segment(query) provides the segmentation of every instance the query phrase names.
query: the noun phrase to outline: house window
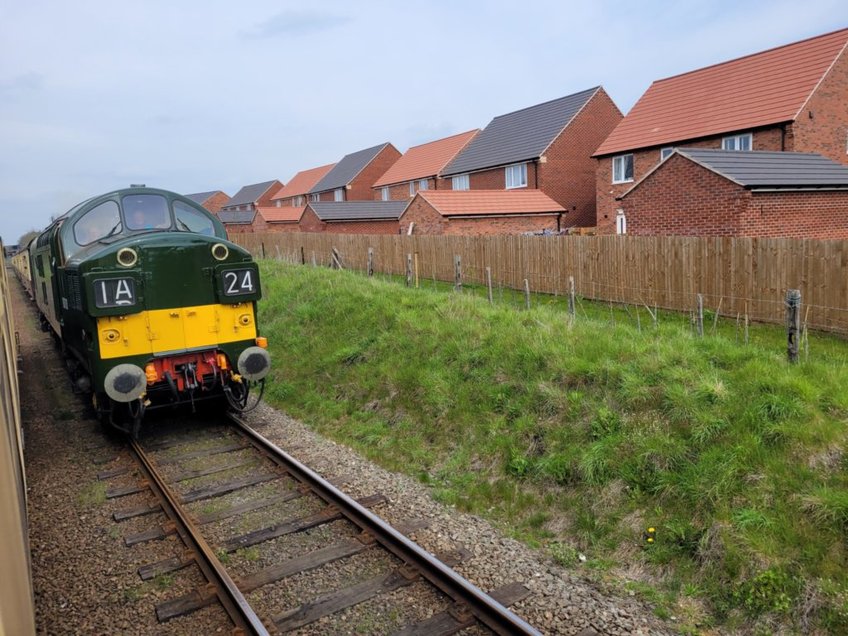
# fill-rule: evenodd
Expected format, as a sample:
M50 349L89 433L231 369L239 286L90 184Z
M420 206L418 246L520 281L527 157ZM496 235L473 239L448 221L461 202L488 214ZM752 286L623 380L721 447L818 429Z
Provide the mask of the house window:
M725 137L722 140L722 150L741 151L748 151L752 150L752 134L750 133L743 134Z
M381 188L381 200L386 201L390 200L389 195L389 186L385 186Z
M302 206L304 202L303 197L302 195L298 195L292 200L292 204L294 207L298 207Z
M344 201L344 190L341 188L339 188L334 191L334 201L339 202Z
M612 182L615 183L633 182L633 154L632 154L621 155L613 158L613 173Z
M409 185L409 197L414 196L415 192L415 182L410 180Z
M469 176L468 174L463 174L452 177L452 190L470 190Z
M523 187L527 186L527 163L523 163L505 167L506 183L506 189Z
M427 190L428 188L428 183L427 179L422 179L418 181L418 190Z
M661 153L661 161L663 161L667 158L673 153L675 148L673 147L663 147L665 148L661 148L660 155Z
M282 206L282 201L278 199L276 202L276 207L278 207L278 208Z
M627 226L626 217L622 209L618 209L616 216L616 234L622 235L627 233Z
M312 202L316 202L320 201L320 193L314 193L309 195L309 200Z

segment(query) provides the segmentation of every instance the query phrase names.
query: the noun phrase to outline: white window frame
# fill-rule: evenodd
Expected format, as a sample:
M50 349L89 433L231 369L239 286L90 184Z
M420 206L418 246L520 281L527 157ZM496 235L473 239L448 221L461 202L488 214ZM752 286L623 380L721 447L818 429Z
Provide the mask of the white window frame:
M292 206L295 207L299 207L303 205L304 203L303 195L298 195L292 199Z
M746 150L740 147L743 140L747 139L748 146L747 151L753 150L753 137L752 133L744 133L742 134L727 136L722 139L722 150L737 151L741 151Z
M309 198L310 202L319 202L320 200L320 193L313 193L309 195Z
M666 159L674 152L675 148L673 145L668 147L664 147L660 149L660 161L664 161Z
M279 198L276 202L276 207L278 208L282 207L282 200L279 200Z
M334 190L334 201L337 202L343 202L344 200L344 189L342 188L338 188Z
M452 177L451 184L452 190L456 190L460 191L465 190L470 190L470 182L469 173L457 175Z
M505 188L508 189L522 188L527 187L527 163L522 163L518 164L515 164L505 167Z
M623 235L627 233L627 220L623 210L619 208L616 215L616 235Z
M381 189L381 199L382 201L386 201L390 200L390 197L389 186L383 186Z
M414 180L409 182L409 195L410 197L414 196L415 192L415 182Z
M418 181L418 189L419 191L428 189L428 180L426 179L421 179L419 180Z
M630 153L629 153L613 157L612 164L612 184L633 182L634 162L634 155ZM626 161L629 156L630 162L631 173L629 178L626 177Z

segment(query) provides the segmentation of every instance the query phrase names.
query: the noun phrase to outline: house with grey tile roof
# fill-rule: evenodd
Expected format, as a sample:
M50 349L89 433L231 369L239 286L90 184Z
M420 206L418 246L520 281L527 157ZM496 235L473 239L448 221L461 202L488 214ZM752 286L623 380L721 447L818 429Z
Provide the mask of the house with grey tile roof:
M369 200L373 198L372 185L400 158L401 154L391 143L388 142L346 155L309 190L309 202L332 202Z
M221 210L228 212L251 210L255 211L258 206L271 206L271 197L284 186L280 181L276 180L263 182L244 186L231 198L222 206Z
M399 220L409 202L405 201L364 200L363 201L325 202L309 202L300 219L300 230L308 232L361 233L376 234L398 234Z
M736 236L787 238L848 239L848 167L816 153L773 151L738 151L697 148L678 148L641 178L629 190L617 197L616 232L640 235Z
M567 210L562 220L563 228L595 225L595 160L591 157L594 151L624 116L602 88L598 86L540 104L495 117L438 175L447 180L452 190L496 190L526 188L538 189Z
M224 192L219 190L183 195L200 205L213 214L217 215L225 203L229 201L231 197Z
M229 235L236 233L249 233L253 232L253 224L257 213L255 209L249 210L238 210L222 211L218 213L218 218L224 225Z

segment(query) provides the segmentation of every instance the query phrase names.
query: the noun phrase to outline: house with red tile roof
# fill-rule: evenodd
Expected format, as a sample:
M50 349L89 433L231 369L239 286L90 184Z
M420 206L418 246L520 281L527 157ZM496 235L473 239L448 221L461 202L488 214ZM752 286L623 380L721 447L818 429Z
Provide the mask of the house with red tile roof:
M373 200L372 185L381 176L400 158L401 154L391 143L386 142L382 144L346 155L325 174L309 191L309 201L332 202Z
M462 191L440 190L420 190L408 205L400 218L400 233L405 234L455 235L481 235L534 233L559 231L567 210L539 189L525 189L511 190L472 190Z
M298 172L287 184L271 196L271 203L277 207L304 207L307 201L307 197L309 192L336 164L329 164L327 165L318 167Z
M409 148L374 184L374 198L378 200L408 200L419 190L444 188L444 180L436 178L443 168L479 133L479 128Z
M223 205L232 198L221 190L198 193L184 195L203 207L212 214L217 215Z
M538 189L567 210L562 219L562 228L595 225L595 160L590 156L622 119L622 114L601 86L599 86L541 104L496 117L444 168L439 176L448 179L452 190Z
M848 55L848 28L829 33L654 82L593 154L597 161L596 188L598 226L613 227L619 205L616 200L678 148L702 148L735 151L786 151L818 153L836 162L848 163ZM685 196L686 184L681 184L681 195Z
M757 151L737 151L695 148L679 148L618 198L617 229L620 233L643 235L734 236L787 238L848 239L848 167L816 153Z
M305 205L297 206L288 205L279 207L275 206L262 206L257 209L253 222L253 231L258 233L261 232L295 232L299 231L299 223L306 207Z

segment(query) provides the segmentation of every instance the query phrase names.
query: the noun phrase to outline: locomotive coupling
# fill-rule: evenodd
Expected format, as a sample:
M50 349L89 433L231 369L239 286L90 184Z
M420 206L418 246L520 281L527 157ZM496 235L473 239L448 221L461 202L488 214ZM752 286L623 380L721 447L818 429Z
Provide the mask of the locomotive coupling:
M144 370L134 364L119 364L111 369L106 375L104 382L104 388L108 396L116 402L130 402L142 396L146 389L147 383L147 378Z
M237 365L239 373L245 378L252 381L261 380L267 375L270 369L270 356L266 350L257 346L251 346L242 351L238 358Z

